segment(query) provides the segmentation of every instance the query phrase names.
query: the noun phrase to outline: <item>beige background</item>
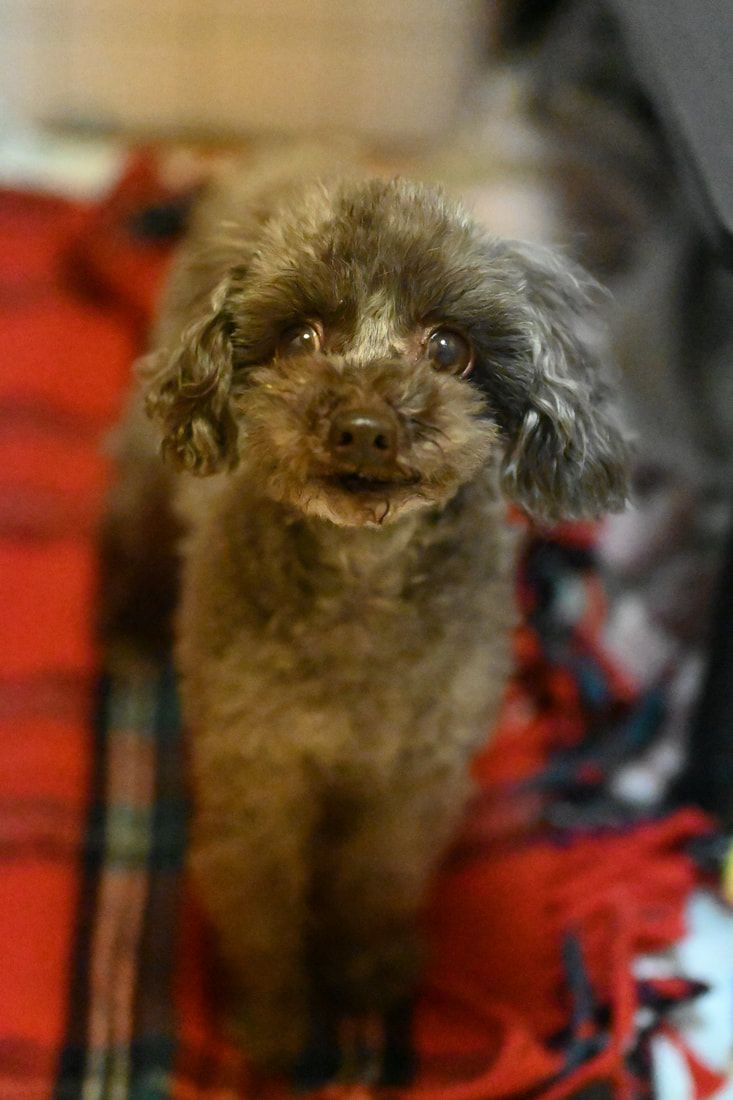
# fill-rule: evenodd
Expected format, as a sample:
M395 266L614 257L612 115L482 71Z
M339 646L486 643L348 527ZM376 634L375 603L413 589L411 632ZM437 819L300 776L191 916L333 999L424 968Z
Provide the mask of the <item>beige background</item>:
M485 51L487 4L477 0L105 0L0 0L0 102L6 116L155 132L181 130L198 133L345 130L392 138L422 138L447 129L472 85Z

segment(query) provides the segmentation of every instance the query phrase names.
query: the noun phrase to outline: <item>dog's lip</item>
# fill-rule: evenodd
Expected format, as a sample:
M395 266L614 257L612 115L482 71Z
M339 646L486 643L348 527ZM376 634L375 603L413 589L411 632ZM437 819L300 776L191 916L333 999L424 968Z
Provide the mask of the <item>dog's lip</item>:
M418 476L395 478L381 478L358 472L329 475L325 479L328 484L336 487L352 495L361 494L382 494L411 487L417 484L421 480Z

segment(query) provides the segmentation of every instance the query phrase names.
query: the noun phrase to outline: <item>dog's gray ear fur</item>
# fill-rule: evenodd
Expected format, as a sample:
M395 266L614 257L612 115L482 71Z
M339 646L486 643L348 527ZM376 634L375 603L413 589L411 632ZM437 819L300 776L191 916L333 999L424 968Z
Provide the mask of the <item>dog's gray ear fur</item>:
M506 441L501 480L506 494L531 515L544 521L596 516L623 508L627 500L629 450L617 412L605 338L595 308L600 289L584 272L547 248L516 242L496 242L492 261L505 287L508 280L512 287L508 309L511 333L497 353L497 364L505 377L503 407L498 410Z
M152 352L140 362L138 369L146 388L146 411L162 430L161 454L180 469L205 476L236 465L238 455L237 442L237 425L230 402L233 369L232 322L228 307L231 289L231 276L227 276L214 288L200 314L181 332L175 348L161 348Z

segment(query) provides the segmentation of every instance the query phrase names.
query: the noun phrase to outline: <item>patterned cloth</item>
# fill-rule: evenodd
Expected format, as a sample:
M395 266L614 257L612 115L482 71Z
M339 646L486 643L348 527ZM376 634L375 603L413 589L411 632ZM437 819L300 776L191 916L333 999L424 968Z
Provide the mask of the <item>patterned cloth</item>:
M147 681L115 684L101 674L94 643L95 531L109 472L101 441L116 415L185 208L186 196L165 194L151 159L141 158L109 200L98 208L14 193L1 194L0 307L5 338L0 379L0 860L0 1100L240 1100L293 1095L290 1082L255 1082L243 1053L226 1041L219 1018L210 937L184 882L186 796L174 678L169 668ZM637 819L607 793L609 773L653 737L664 699L640 696L607 659L599 643L606 605L594 561L592 529L577 527L530 539L518 582L526 619L516 638L517 669L497 732L475 766L480 793L432 894L425 919L432 957L411 1020L395 1020L375 1049L356 1052L362 1082L328 1084L344 1070L342 1052L325 1036L304 1057L296 1087L312 1086L333 1097L387 1095L419 1100L561 1099L595 1085L594 1096L649 1096L649 1037L668 1022L669 1007L700 995L701 987L685 977L665 984L635 980L632 962L640 952L666 949L684 933L683 905L697 883L715 880L728 849L705 816L692 809ZM723 1077L700 1066L698 1096L711 1096Z

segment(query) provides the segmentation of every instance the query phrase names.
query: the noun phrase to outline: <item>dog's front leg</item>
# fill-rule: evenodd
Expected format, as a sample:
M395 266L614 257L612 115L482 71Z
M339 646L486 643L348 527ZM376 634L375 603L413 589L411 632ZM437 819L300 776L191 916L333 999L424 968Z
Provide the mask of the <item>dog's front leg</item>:
M326 845L318 860L318 878L314 894L318 934L316 940L316 980L327 1003L340 1014L382 1013L412 993L422 957L418 923L429 879L453 834L471 788L463 769L457 767L453 774L437 776L413 786L398 784L362 803L354 813L351 829L338 841Z
M231 1022L255 1064L271 1069L290 1066L307 1039L309 995L304 964L304 946L309 873L307 851L312 825L312 802L300 777L292 771L273 771L263 763L246 768L222 761L218 783L201 783L193 823L191 866L200 894L214 925L226 983L230 986Z

